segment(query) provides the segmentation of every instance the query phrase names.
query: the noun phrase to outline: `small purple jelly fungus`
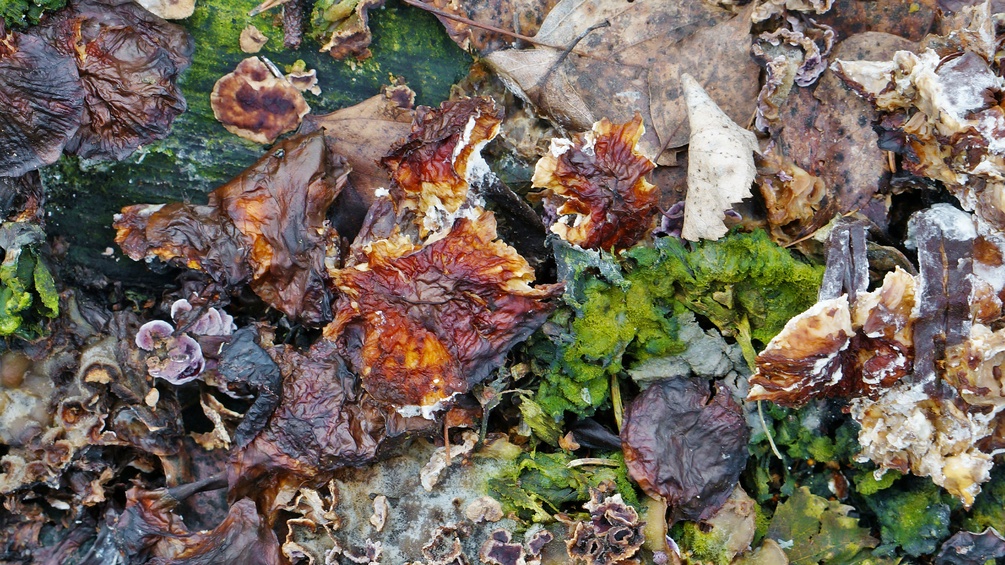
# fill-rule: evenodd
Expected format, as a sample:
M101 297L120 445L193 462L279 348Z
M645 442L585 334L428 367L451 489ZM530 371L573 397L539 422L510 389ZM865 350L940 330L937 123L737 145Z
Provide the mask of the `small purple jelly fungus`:
M165 357L154 355L147 358L148 374L154 377L163 379L175 385L180 385L191 381L197 378L205 367L205 361L200 347L197 341L185 333L167 341L167 353Z
M139 330L135 338L135 344L141 349L148 351L152 351L156 349L160 343L164 342L172 336L174 329L169 323L159 320L156 320L145 323Z
M196 321L186 328L186 332L199 336L229 336L237 329L232 316L215 308L208 308ZM179 299L172 304L171 315L176 324L180 322L179 318L193 310L192 304L186 299Z

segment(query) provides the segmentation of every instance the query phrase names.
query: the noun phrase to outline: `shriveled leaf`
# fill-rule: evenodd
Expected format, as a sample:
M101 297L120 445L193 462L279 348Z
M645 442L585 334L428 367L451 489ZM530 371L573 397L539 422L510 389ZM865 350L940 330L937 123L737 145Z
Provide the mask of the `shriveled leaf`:
M287 481L299 485L304 481L323 482L327 473L344 466L359 465L373 460L384 438L403 431L387 421L393 415L386 415L374 401L362 393L356 376L351 373L328 341L323 341L305 353L285 347L273 348L272 353L283 374L283 386L280 405L272 412L264 429L245 447L233 452L229 478L232 487L240 492L262 497L260 490L264 485L277 489Z
M547 115L573 131L584 131L604 116L616 122L627 122L637 112L643 116L647 131L640 143L640 152L657 163L665 150L681 147L688 141L688 127L680 75L688 72L709 91L716 103L736 122L745 122L753 112L756 95L758 68L750 56L750 9L735 16L701 2L668 3L563 0L550 12L534 39L546 45L527 50L496 51L486 58L491 67Z
M347 168L343 159L331 154L321 132L284 140L246 171L210 194L210 203L205 206L182 204L129 206L116 216L117 241L127 255L135 260L153 257L185 267L204 271L215 281L227 288L248 282L262 299L290 316L311 324L319 324L331 319L330 294L324 263L334 234L325 225L325 215L345 180Z
M731 494L746 463L749 432L741 409L727 392L717 387L710 390L708 381L700 379L677 378L655 382L634 400L625 412L621 434L626 462L631 476L649 496L662 498L667 501L671 523L682 519L701 520L708 518L720 508Z
M590 132L575 136L573 140L553 139L550 152L539 160L535 168L532 186L539 188L549 215L555 216L550 229L567 241L588 249L617 250L629 248L647 235L657 214L658 190L644 178L656 165L635 150L644 130L640 113L635 115L632 120L623 124L613 124L606 118L594 124Z
M168 136L173 120L188 108L177 82L179 75L189 66L194 45L191 36L182 27L166 22L130 0L78 0L31 30L76 62L85 92L82 125L65 149L85 158L124 159L140 146Z
M943 543L934 563L938 565L983 565L990 560L1000 559L1005 556L1005 538L993 528L989 528L980 533L962 531L957 533Z
M332 279L343 294L337 303L334 322L324 329L326 338L336 341L362 379L364 388L381 402L427 412L457 393L466 392L500 364L511 347L528 336L542 324L552 307L546 300L561 292L561 285L528 286L534 276L526 261L512 248L497 239L493 214L484 211L477 219L460 218L445 236L421 248L397 239L378 240L364 250L365 262L331 272Z
M0 33L0 136L4 141L0 154L0 177L17 177L37 168L55 162L62 153L63 147L74 135L80 125L83 109L84 90L74 60L64 56L41 38L14 32Z
M774 541L785 550L791 565L815 565L819 563L834 565L857 562L856 555L864 549L876 547L878 541L869 535L869 529L858 526L858 519L848 515L852 507L828 500L810 493L808 488L802 486L777 508L767 531L766 538Z
M715 103L704 89L688 74L683 74L681 78L687 109L690 134L688 153L688 186L681 237L693 241L701 239L718 239L726 234L728 229L723 222L723 213L744 198L751 196L750 188L756 174L753 155L758 149L756 137L732 121Z

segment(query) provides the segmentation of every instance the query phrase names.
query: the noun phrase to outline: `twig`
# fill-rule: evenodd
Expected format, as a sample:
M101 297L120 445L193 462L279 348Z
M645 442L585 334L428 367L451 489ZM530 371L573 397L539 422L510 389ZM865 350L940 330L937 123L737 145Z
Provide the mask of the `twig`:
M536 45L558 49L562 48L541 42L531 37L523 35L518 33L475 21L468 18L445 11L425 3L419 0L400 0L404 3L442 17L456 21L471 26L511 37Z

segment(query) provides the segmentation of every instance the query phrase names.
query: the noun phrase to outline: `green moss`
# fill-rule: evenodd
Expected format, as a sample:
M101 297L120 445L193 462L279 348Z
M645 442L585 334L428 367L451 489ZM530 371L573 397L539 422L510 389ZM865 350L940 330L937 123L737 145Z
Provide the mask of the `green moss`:
M6 250L3 261L0 265L0 336L6 337L13 336L27 340L32 340L47 334L47 320L54 318L59 314L58 295L53 277L40 257L31 246L15 247ZM10 229L11 224L4 224L3 229Z
M708 319L726 335L734 336L748 352L752 346L751 339L766 343L790 318L814 304L823 269L803 263L772 242L763 231L748 234L732 233L718 241L704 242L688 247L675 238L659 238L653 247L639 246L625 253L622 262L610 254L579 250L559 243L555 248L560 277L569 284L564 298L567 308L554 315L547 339L539 339L532 349L544 378L536 399L545 411L560 418L565 410L588 416L609 401L609 379L635 363L682 353L688 346L679 336L682 326L693 323L692 312ZM750 330L736 331L739 326Z
M887 470L878 480L876 477L875 466L858 470L854 475L853 480L856 492L865 496L870 496L875 494L882 490L889 488L893 485L896 480L904 475L896 470Z
M690 565L728 565L732 562L733 554L726 546L729 539L728 534L717 529L704 532L698 523L688 521L675 524L669 535L675 540L682 551L684 562Z
M66 4L66 0L0 0L0 14L8 28L18 28L37 24L44 13L60 9Z
M898 548L911 557L917 557L934 552L942 540L949 536L950 507L946 502L947 495L928 478L904 477L893 487L882 490L866 498L867 505L875 514L880 527L882 544L875 552L880 555L893 555Z
M491 494L503 503L504 509L515 514L522 520L530 522L550 522L554 513L561 511L573 512L582 511L581 505L590 499L590 488L594 488L604 481L613 481L626 503L640 509L639 499L633 482L629 479L622 453L614 453L603 457L612 465L568 466L576 457L570 453L561 451L554 453L525 453L515 460L507 469L488 480L488 488Z

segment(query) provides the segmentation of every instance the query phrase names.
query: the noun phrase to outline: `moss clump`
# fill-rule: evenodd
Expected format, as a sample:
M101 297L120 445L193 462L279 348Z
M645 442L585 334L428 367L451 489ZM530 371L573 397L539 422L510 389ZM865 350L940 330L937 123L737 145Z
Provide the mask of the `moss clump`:
M38 24L43 14L60 9L66 5L66 0L0 0L0 15L8 28L18 28Z
M765 343L777 334L789 319L814 304L823 269L802 262L772 242L762 230L751 233L733 233L720 240L687 245L675 238L661 238L652 246L631 248L620 259L610 254L585 251L559 243L556 252L563 280L569 281L564 299L568 307L556 314L545 331L548 338L538 340L531 349L538 360L543 378L536 400L545 411L558 418L566 411L589 416L609 400L609 379L634 363L683 353L689 345L680 338L682 327L694 324L694 313L715 324L722 333L737 339L749 360L753 357L753 341Z

